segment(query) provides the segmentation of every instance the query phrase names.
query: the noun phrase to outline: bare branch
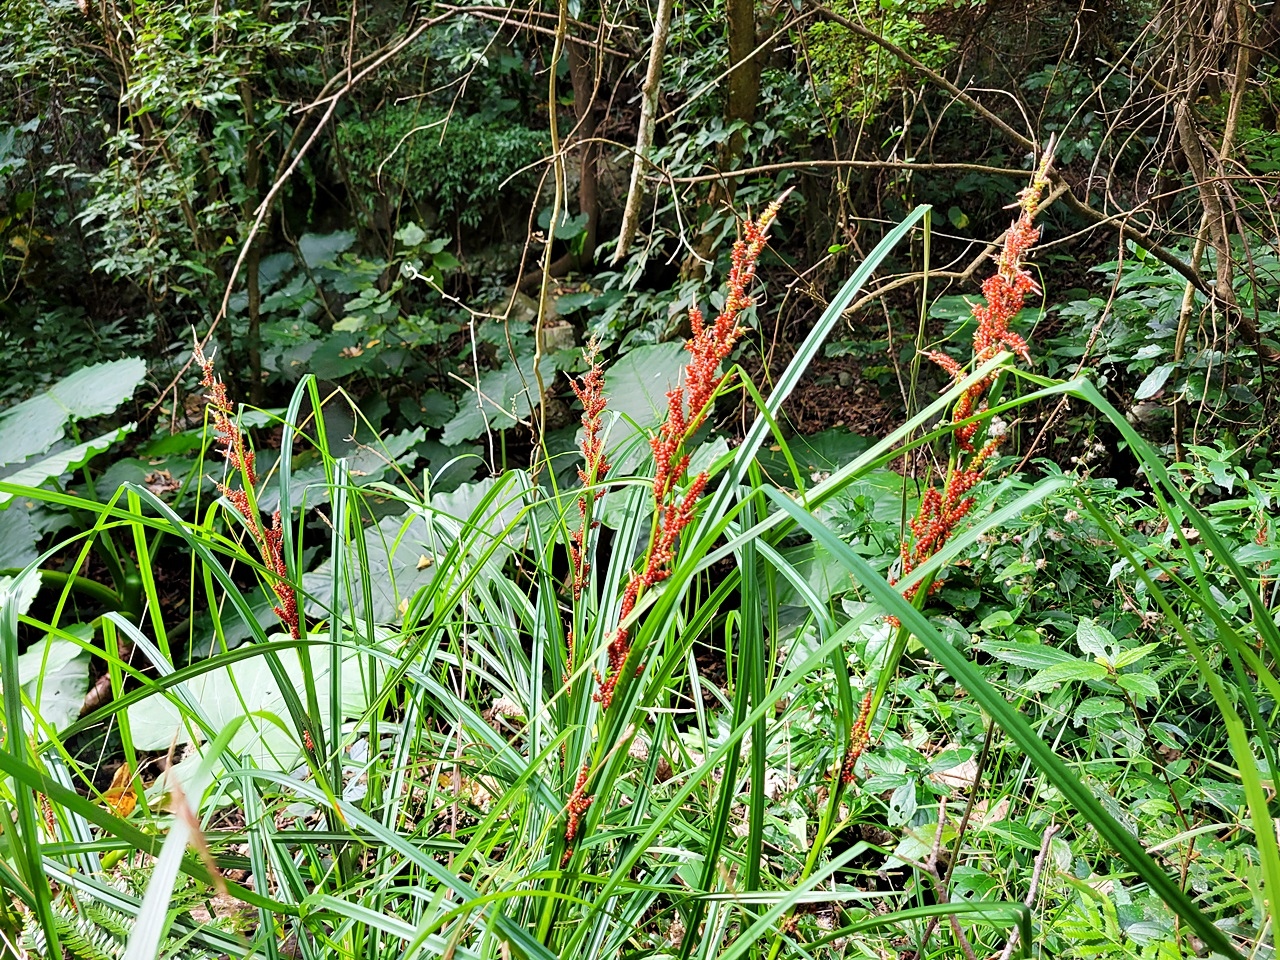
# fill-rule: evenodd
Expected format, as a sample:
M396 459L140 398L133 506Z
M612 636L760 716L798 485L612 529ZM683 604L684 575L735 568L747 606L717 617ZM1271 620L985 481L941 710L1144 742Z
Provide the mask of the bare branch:
M1033 908L1038 892L1038 888L1044 866L1049 852L1052 839L1061 828L1057 825L1050 825L1044 833L1040 850L1034 862L1029 892L1023 904L1029 909ZM1015 926L1004 949L1000 955L999 960L1010 960L1019 938L1019 928Z

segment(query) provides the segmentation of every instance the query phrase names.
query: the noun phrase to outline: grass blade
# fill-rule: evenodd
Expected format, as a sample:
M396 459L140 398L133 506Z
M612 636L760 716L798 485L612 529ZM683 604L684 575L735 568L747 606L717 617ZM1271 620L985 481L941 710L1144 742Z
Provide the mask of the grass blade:
M769 497L834 555L888 613L896 616L924 645L932 655L992 717L1002 730L1025 752L1039 770L1050 780L1153 891L1194 929L1209 947L1227 956L1243 959L1231 942L1147 853L1140 842L1114 819L1027 722L959 651L935 630L929 620L822 523L779 491L767 490Z

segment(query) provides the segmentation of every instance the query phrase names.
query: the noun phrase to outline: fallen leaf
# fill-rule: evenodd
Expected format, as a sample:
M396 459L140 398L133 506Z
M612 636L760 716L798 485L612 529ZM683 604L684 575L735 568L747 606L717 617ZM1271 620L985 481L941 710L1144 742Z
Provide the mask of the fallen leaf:
M127 818L135 808L137 801L137 797L133 787L133 781L129 764L125 761L117 768L110 786L103 796L105 803L114 815L121 818Z
M966 790L972 787L979 774L977 763L971 759L963 762L949 769L932 773L931 777L934 781L950 787Z
M111 679L109 674L102 674L86 694L79 715L82 717L108 702L111 694Z
M182 486L172 475L169 470L157 470L144 475L144 483L149 491L158 496L178 490Z

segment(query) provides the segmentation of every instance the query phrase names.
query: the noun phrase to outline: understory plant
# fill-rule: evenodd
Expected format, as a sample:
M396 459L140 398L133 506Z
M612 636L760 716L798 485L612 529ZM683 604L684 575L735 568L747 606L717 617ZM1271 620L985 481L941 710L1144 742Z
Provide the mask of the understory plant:
M1056 835L1122 865L1126 888L1141 887L1178 922L1170 943L1193 937L1224 956L1267 936L1277 859L1264 781L1275 777L1267 710L1276 700L1276 628L1254 582L1143 441L1128 431L1170 535L1140 557L1116 530L1116 554L1139 575L1222 717L1229 741L1212 762L1234 763L1246 800L1225 830L1247 833L1259 860L1259 924L1224 933L1222 890L1191 894L1129 829L1095 781L1054 752L1023 691L998 687L928 605L940 582L1007 525L1073 490L1071 478L1053 470L1014 487L992 471L1019 407L1066 395L1091 404L1124 432L1126 424L1087 381L1051 382L1014 363L1030 353L1007 324L1033 286L1021 261L1033 245L1044 164L1034 174L980 303L971 365L939 359L954 381L925 409L828 475L811 482L797 467L779 425L783 405L849 304L894 247L929 214L920 207L889 233L834 297L766 399L732 361L756 310L753 285L777 203L741 227L722 308L710 323L695 307L681 376L660 386L649 425L611 408L611 372L593 351L575 389L582 406L575 486L558 486L559 470L512 470L446 493L426 475L359 484L316 413L332 400L308 377L275 423L282 437L273 461L254 450L208 357L200 362L228 476L190 521L142 485L127 485L93 510L100 531L131 540L144 566L149 535L161 532L186 546L191 584L216 624L211 648L189 658L150 578L140 623L110 611L95 624L101 647L11 586L0 605L4 738L0 751L4 933L19 955L22 932L50 956L86 950L76 935L99 908L134 917L126 955L341 958L638 956L717 957L867 954L901 936L930 955L1029 954L1050 922L1039 895L1078 878L1052 847ZM968 835L983 770L943 787L882 794L899 755L924 747L894 717L928 692L954 716L970 710L1002 766L1029 790L1009 799L1003 837L1039 830L1002 864ZM941 489L924 479L918 510L886 555L832 531L827 510L914 449L945 442L952 449ZM19 647L45 635L76 642L103 666L111 695L68 724L47 724L19 682ZM708 438L717 398L742 389L759 413L736 446ZM849 575L856 603L821 595L794 550L803 544ZM766 480L758 455L769 441L791 462L787 488ZM129 764L120 784L103 792L93 769L103 752ZM1093 681L1110 682L1132 664L1094 656ZM71 495L0 483L1 491L61 504ZM1229 581L1239 607L1202 607ZM1187 626L1191 609L1214 626L1213 641ZM1009 885L956 886L987 870ZM1061 823L1044 822L1039 804L1052 795ZM270 598L267 616L249 600L254 584Z

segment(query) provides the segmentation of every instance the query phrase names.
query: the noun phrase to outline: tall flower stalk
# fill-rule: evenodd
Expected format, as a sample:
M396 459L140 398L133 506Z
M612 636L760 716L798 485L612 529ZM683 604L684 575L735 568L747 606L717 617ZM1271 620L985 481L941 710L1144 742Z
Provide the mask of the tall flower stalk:
M982 423L972 417L987 410L987 395L996 379L993 372L964 389L952 410L953 434L956 450L941 490L931 487L923 496L917 516L910 521L911 535L902 542L900 577L906 575L943 548L956 526L976 502L969 492L983 477L988 462L1008 434L998 422L988 428L985 441L980 448L973 443ZM1005 349L1030 363L1030 351L1025 339L1008 328L1011 321L1024 306L1027 294L1040 292L1035 280L1024 266L1024 257L1039 239L1040 229L1033 223L1048 179L1047 172L1051 157L1048 153L1027 187L1019 195L1020 215L1007 232L996 260L997 270L982 284L985 302L971 306L976 325L973 340L973 367L980 367ZM926 355L959 382L965 373L957 361L938 350ZM914 586L903 594L912 600L918 587ZM934 581L931 589L937 590L942 581Z
M754 282L757 262L767 242L767 233L782 203L779 199L770 204L756 220L743 222L743 234L733 247L725 304L711 325L697 306L690 308L691 337L684 346L692 357L684 368L681 382L667 393L667 414L660 428L649 441L654 456L655 474L652 484L654 519L643 565L639 570L632 570L619 607L619 624L609 636L607 666L603 673L597 672L595 698L606 710L611 705L619 677L630 652L630 628L625 624L643 593L669 577L679 536L693 518L696 506L710 478L704 470L690 479L682 494L678 488L686 478L691 457L688 443L708 417L713 399L729 377L719 370L745 331L739 324L740 315L755 304L750 291ZM595 465L603 461L603 452L590 444L598 441L599 408L587 403L596 397L592 381L596 368L592 358L592 367L577 390L583 405L585 475L592 476Z
M996 380L992 372L963 389L952 410L953 453L941 488L931 486L924 494L916 514L909 522L910 533L901 541L899 573L890 582L897 583L941 550L977 501L971 491L984 477L990 461L1007 436L1007 428L999 420L988 425L981 446L976 441L983 422L976 418L988 409L988 396ZM1027 295L1040 292L1035 279L1025 267L1024 258L1039 239L1040 229L1034 222L1048 179L1052 153L1047 150L1027 187L1018 194L1019 216L1007 231L995 260L997 269L983 283L984 302L971 305L976 323L973 338L973 368L979 368L1005 350L1030 363L1030 352L1026 341L1008 327L1011 321L1024 306ZM843 782L853 782L855 765L869 742L866 717L873 716L907 639L895 616L886 619L900 633L874 696L868 692L858 721L852 727L841 770ZM926 355L959 382L964 378L964 368L955 359L937 350ZM944 584L937 578L914 582L902 592L905 598L920 603L922 587L927 597Z
M631 570L618 607L618 624L608 636L607 665L603 671L595 671L592 698L608 711L631 650L629 620L644 592L670 577L680 535L692 520L710 476L705 470L689 478L690 442L709 415L715 397L731 375L719 371L746 330L739 323L742 313L755 304L751 293L757 262L766 244L767 233L780 207L780 200L770 204L756 220L744 222L741 237L734 245L725 303L714 321L708 324L699 307L690 308L691 336L684 346L690 355L678 385L667 392L667 410L663 423L649 440L655 466L651 488L653 519L643 562ZM576 606L581 599L590 575L588 540L595 523L590 510L603 491L595 489L610 468L605 451L601 425L606 406L603 371L594 341L586 349L587 372L572 385L583 409L580 478L583 488L577 500L580 523L569 536L570 571L567 585ZM579 769L566 804L565 847L562 864L570 860L583 819L595 798L588 791L594 772L588 762ZM575 666L573 629L567 632L566 683Z
M252 492L258 481L253 450L235 420L225 383L214 373L213 358L206 355L197 341L194 350L194 358L202 372L201 384L207 391L205 398L213 423L219 449L231 470L240 474L242 486L235 488L225 481L218 482L218 491L243 519L268 573L269 584L277 599L273 611L295 640L301 636L301 618L295 591L288 579L288 571L283 555L283 528L280 510L274 511L269 527L262 523Z
M598 359L598 344L593 338L583 355L589 367L587 373L571 385L583 408L582 418L583 436L580 446L584 464L578 470L578 477L585 491L577 498L581 522L579 528L570 535L571 591L575 601L580 600L591 567L585 555L587 539L591 529L599 524L590 519L589 505L603 495L603 490L587 491L602 480L610 468L604 449L604 440L601 434L602 416L606 407L606 400L603 390L603 368ZM573 658L570 651L569 661L571 669Z

